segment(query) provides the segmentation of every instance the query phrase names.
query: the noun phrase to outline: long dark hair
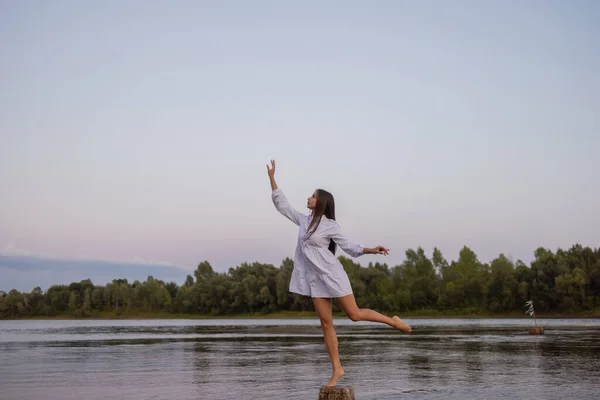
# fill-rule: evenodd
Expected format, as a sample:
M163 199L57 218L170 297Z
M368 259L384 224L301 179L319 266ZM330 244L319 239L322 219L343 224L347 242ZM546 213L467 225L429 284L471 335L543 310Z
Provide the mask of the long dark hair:
M317 198L315 207L312 213L312 219L307 229L307 234L306 238L310 237L318 227L323 215L330 219L335 220L335 204L333 195L327 191L322 189L317 189ZM334 241L330 239L330 243L328 248L334 255L336 250L336 245Z

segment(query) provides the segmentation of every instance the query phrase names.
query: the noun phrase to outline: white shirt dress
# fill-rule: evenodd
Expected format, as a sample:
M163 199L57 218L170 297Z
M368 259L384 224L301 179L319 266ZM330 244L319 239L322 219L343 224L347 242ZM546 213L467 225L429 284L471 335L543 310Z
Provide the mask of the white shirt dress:
M341 263L337 258L328 248L331 238L343 250L352 257L360 257L363 253L363 246L350 242L342 232L339 225L336 221L323 216L316 231L306 240L305 235L313 216L303 214L293 208L280 188L272 191L272 200L277 210L283 215L299 226L298 239L294 257L294 266L289 287L290 292L318 298L336 298L352 294L352 288L348 277Z

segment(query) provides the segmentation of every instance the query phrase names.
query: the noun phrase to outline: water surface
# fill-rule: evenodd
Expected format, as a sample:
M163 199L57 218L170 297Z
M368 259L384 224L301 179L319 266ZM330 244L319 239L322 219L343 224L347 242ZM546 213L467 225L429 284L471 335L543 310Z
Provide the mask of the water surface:
M0 321L0 399L201 399L317 399L320 386L328 381L331 368L317 319L236 320L95 320L73 321ZM357 400L378 399L596 399L600 391L600 319L550 319L537 321L547 329L544 336L529 336L527 329L533 321L526 319L407 319L415 333L407 335L380 324L336 320L340 354L346 375L338 384L354 387Z

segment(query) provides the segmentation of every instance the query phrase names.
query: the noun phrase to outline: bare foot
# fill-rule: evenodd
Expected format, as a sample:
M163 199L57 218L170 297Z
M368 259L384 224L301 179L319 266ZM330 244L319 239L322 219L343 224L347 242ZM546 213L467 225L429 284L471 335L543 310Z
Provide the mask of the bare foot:
M337 369L334 369L334 370L330 379L326 386L327 387L331 387L336 385L338 379L344 376L344 370L341 368Z
M405 323L397 316L393 316L392 318L396 323L396 328L406 333L410 333L412 330L410 326Z

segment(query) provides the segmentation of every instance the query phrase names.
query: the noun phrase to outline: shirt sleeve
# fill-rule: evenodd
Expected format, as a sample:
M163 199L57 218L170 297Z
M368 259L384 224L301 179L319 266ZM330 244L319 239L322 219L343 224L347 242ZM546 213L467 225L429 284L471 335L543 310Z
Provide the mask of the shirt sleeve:
M301 220L306 217L306 216L301 213L293 208L290 204L283 192L279 188L272 191L272 200L274 204L276 209L283 215L289 219L297 225L300 225Z
M356 258L363 255L364 246L350 241L347 237L342 231L338 223L333 220L334 224L331 233L330 238L345 252L352 257Z

